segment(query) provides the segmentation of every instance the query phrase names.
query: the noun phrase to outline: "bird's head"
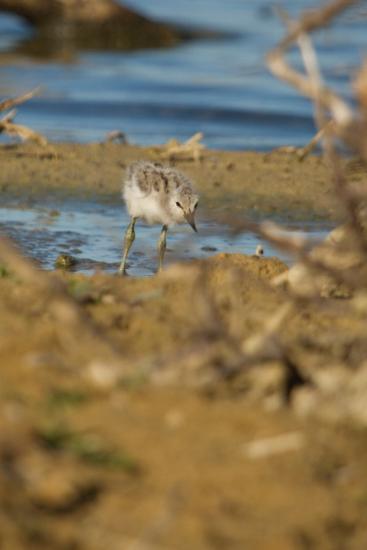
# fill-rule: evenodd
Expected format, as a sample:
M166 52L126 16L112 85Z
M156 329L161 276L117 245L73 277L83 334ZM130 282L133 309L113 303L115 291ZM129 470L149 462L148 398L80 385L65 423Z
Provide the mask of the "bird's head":
M172 198L171 203L171 209L174 215L177 222L182 222L186 221L193 229L193 230L197 232L197 229L195 223L195 214L198 204L199 200L199 196L189 187L182 187L177 189Z

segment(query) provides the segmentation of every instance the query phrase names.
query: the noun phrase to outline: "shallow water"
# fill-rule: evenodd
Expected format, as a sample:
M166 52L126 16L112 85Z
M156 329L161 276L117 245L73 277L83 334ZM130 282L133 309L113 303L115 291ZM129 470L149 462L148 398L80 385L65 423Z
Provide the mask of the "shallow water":
M142 144L161 143L173 137L184 139L198 131L204 132L206 145L214 148L267 150L282 145L304 145L315 131L310 103L271 76L265 67L264 57L285 32L272 10L273 3L266 0L185 0L180 2L137 0L129 0L131 5L153 16L179 23L216 29L230 33L229 37L194 41L169 49L145 50L133 52L65 52L65 61L58 59L39 60L23 55L0 65L0 96L15 95L40 84L43 88L42 96L20 106L17 121L44 133L51 139L65 141L101 141L109 130L124 131L131 142ZM325 78L338 92L348 96L350 78L367 49L366 17L359 17L357 10L351 10L333 27L318 34L316 42ZM11 51L31 34L31 29L15 18L0 15L0 54ZM315 0L284 0L276 3L294 15L320 3Z
M70 254L76 258L77 264L74 270L91 274L97 269L110 273L117 271L119 263L123 234L129 220L123 207L110 204L104 205L88 201L79 202L71 201L65 201L52 205L45 203L36 207L21 207L13 205L0 209L0 233L13 238L27 256L32 257L45 269L53 269L58 254ZM260 241L257 236L251 233L246 233L234 238L225 227L199 217L198 222L199 233L195 234L189 226L178 226L169 231L165 264L168 265L175 261L196 258L203 258L221 252L253 254ZM156 247L160 229L138 222L136 228L136 238L129 257L130 275L145 276L153 274L156 269L157 256ZM322 238L330 229L330 224L302 223L302 228L312 238ZM290 264L292 259L273 249L269 244L264 244L265 256L277 256ZM287 227L298 232L300 227L295 224Z

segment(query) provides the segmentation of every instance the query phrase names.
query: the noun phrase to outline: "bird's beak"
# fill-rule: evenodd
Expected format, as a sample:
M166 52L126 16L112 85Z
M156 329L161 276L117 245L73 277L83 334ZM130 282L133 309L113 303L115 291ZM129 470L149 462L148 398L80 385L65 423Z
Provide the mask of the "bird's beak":
M197 231L197 229L195 223L194 212L186 212L184 215L184 216L186 220L193 229L196 233Z

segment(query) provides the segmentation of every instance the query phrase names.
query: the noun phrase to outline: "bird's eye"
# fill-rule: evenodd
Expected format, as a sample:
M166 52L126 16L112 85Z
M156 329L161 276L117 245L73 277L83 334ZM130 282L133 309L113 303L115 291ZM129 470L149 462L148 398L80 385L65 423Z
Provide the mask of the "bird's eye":
M198 202L196 202L194 206L194 208L195 210L198 206Z
M178 202L176 202L176 206L182 209L183 208L181 204Z

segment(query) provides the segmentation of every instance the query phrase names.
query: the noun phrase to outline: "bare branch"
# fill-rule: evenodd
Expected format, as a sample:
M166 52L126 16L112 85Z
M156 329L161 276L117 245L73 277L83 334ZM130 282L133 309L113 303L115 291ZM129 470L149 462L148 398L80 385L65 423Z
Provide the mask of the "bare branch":
M12 111L9 115L0 121L0 133L5 133L10 136L14 136L18 137L24 141L29 140L36 142L38 145L45 146L48 142L46 138L40 134L25 126L16 124L6 120L11 114L10 121L15 115Z
M307 145L295 151L297 156L300 161L303 161L308 155L312 153L317 146L321 141L327 131L331 131L334 129L335 125L334 121L330 121L317 132Z
M21 104L27 101L36 95L40 92L40 87L38 87L33 90L15 98L11 98L0 102L0 112L6 110L10 109L17 105Z
M348 8L360 2L360 0L334 0L322 8L311 10L303 14L299 20L293 24L289 33L280 43L275 51L277 50L282 53L292 44L296 41L301 33L309 33L323 27L327 26L332 20L343 12Z

